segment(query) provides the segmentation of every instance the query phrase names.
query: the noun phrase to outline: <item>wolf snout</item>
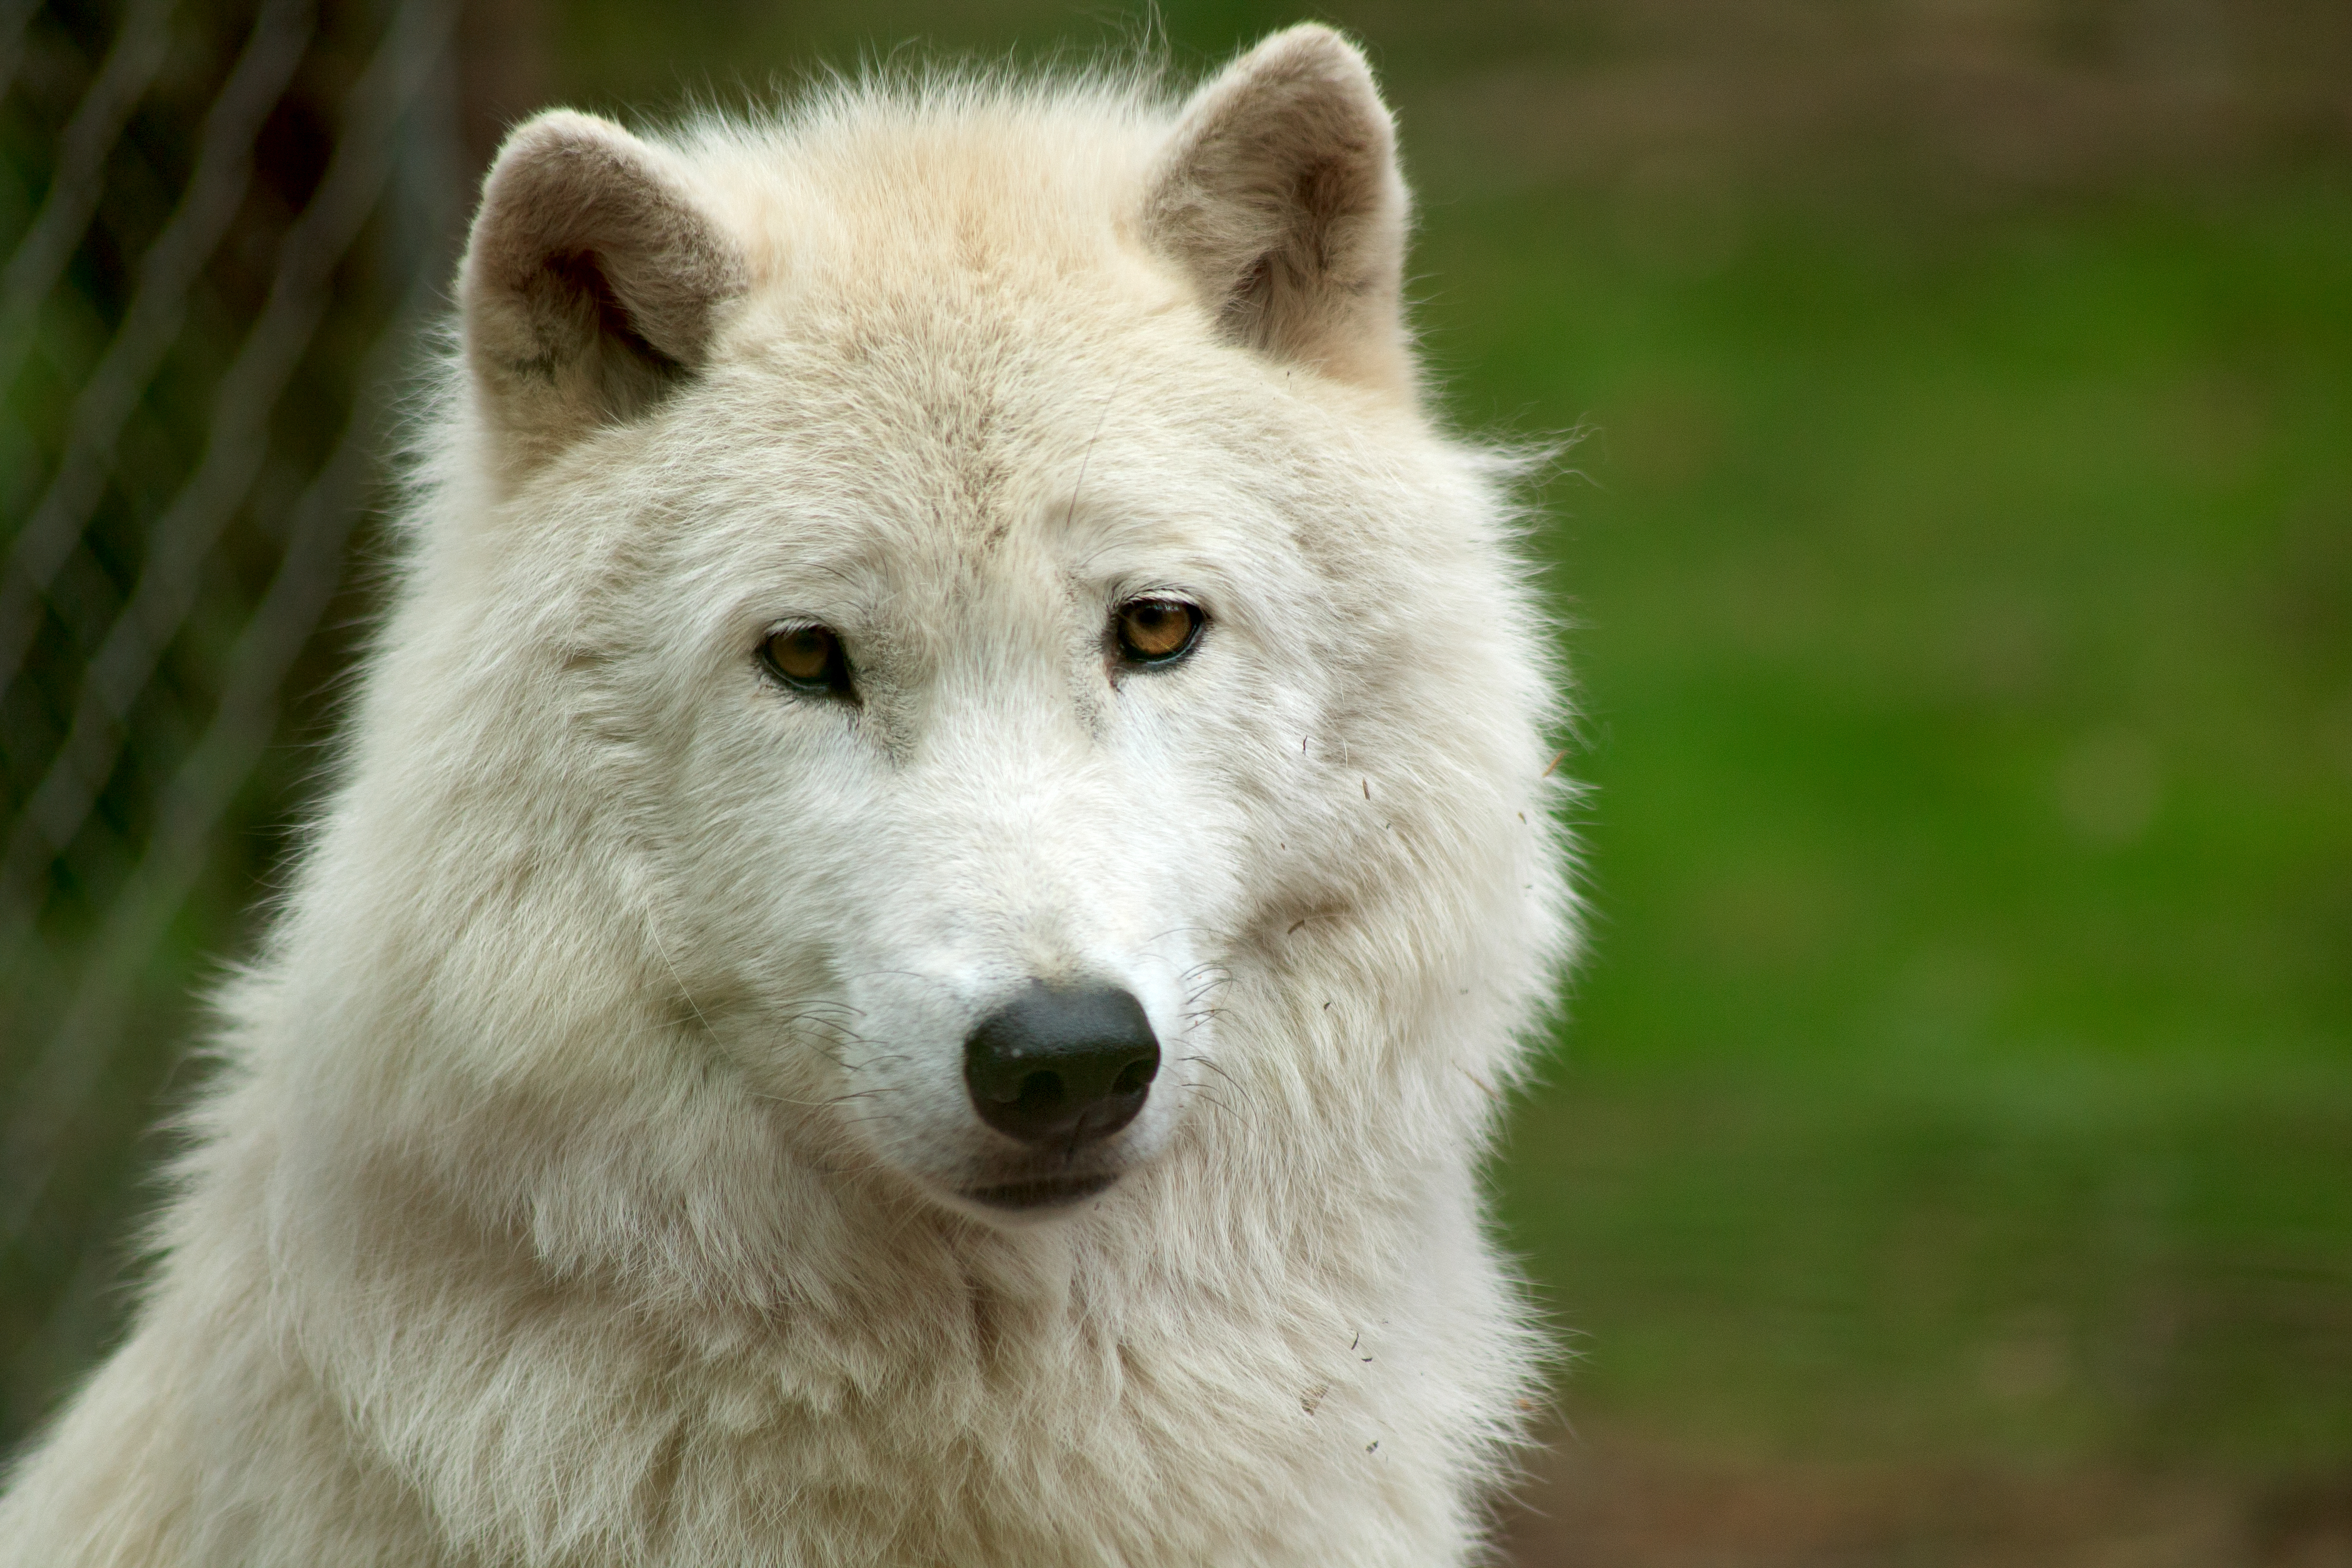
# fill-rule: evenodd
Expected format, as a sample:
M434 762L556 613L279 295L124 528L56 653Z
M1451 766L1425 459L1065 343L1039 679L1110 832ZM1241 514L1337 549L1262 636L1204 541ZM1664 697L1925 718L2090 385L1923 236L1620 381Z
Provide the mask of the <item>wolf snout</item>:
M981 1022L967 1040L965 1078L976 1112L989 1126L1027 1145L1071 1150L1108 1138L1128 1125L1142 1109L1160 1066L1159 1043L1140 1003L1128 991L1115 988L1058 989L1034 981L1018 997Z

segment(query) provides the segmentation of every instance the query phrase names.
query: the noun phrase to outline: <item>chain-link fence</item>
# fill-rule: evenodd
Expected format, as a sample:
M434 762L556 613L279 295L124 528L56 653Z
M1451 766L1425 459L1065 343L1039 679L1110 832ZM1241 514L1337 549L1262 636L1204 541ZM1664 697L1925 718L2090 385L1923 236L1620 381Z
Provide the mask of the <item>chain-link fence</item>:
M388 404L448 277L467 180L453 55L454 0L0 0L0 1446L23 1436L120 1321L154 1145L145 1129L175 1091L208 967L238 950L244 910L282 857L289 824L319 769L335 679L365 610L353 543L381 491Z

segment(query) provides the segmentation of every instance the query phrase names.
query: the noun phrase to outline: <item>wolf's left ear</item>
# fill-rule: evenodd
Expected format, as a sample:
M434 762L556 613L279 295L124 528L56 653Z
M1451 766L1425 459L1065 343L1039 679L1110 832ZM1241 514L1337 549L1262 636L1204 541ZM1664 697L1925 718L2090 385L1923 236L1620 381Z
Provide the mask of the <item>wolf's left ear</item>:
M1275 356L1304 361L1343 379L1410 394L1414 381L1402 313L1401 284L1410 201L1396 162L1393 123L1360 51L1329 27L1308 23L1266 38L1196 93L1181 118L1147 196L1144 223L1152 246L1187 268L1204 301L1234 339Z
M462 267L460 286L467 358L513 469L527 470L601 425L627 420L650 407L673 384L705 363L720 306L748 289L748 271L739 249L697 201L675 156L604 119L556 110L534 118L509 136L488 176Z

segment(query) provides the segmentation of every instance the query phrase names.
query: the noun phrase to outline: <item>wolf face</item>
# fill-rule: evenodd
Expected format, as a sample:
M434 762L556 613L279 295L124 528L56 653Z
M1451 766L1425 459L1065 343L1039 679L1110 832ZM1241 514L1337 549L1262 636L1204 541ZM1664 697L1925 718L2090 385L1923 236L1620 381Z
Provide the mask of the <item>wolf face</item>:
M1088 1194L1163 1147L1217 1058L1216 1004L1235 947L1265 916L1247 876L1256 836L1240 788L1249 758L1312 734L1311 697L1284 680L1286 603L1316 591L1301 572L1251 575L1245 539L1287 526L1243 485L1202 481L1231 460L1159 410L1111 419L1119 374L1153 345L1020 342L982 300L961 329L964 373L858 362L824 343L717 372L677 412L718 448L667 500L684 520L658 579L692 587L617 637L677 662L646 695L688 693L664 749L674 761L645 798L681 896L664 938L689 1005L757 1091L829 1109L854 1146L945 1198L998 1212ZM853 430L877 442L881 461L827 462ZM761 453L763 469L734 483L716 465L744 449ZM1023 1037L991 1044L991 1019Z
M1479 669L1480 610L1432 591L1430 569L1489 545L1458 522L1477 484L1419 425L1396 298L1406 210L1387 116L1353 50L1315 29L1274 39L1203 91L1173 127L966 112L863 121L853 108L772 136L718 127L660 147L582 115L549 114L516 133L490 177L464 273L467 360L483 447L465 456L501 518L489 537L458 541L490 637L530 626L542 640L482 662L538 671L584 811L626 828L645 923L679 1014L758 1095L815 1112L794 1124L814 1158L899 1173L940 1201L994 1216L1088 1198L1166 1147L1202 1095L1236 1082L1220 1003L1275 936L1347 906L1412 837L1409 820L1431 759L1356 757L1349 730L1399 704L1461 705L1464 668L1487 701L1523 699L1509 668ZM1059 131L1094 139L1074 160Z

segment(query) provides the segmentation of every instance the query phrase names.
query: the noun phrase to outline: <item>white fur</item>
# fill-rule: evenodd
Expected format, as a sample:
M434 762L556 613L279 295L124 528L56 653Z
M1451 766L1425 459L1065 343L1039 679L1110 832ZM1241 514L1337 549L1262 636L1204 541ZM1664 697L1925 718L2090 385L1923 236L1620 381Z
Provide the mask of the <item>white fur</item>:
M1543 736L1555 713L1545 631L1511 552L1503 463L1439 435L1419 408L1393 294L1405 199L1361 61L1335 34L1280 34L1184 106L1121 82L841 87L771 124L704 123L657 142L578 116L543 118L510 143L468 259L465 360L436 421L397 602L364 678L344 770L262 958L224 999L223 1058L136 1332L21 1466L0 1513L0 1563L67 1565L1432 1564L1475 1560L1539 1348L1484 1231L1476 1166L1565 950L1568 907ZM1061 1215L1012 1224L956 1197L996 1157L959 1078L966 1032L1032 975L1124 984L1144 1002L1168 1060L1107 1194ZM1102 637L1111 606L1148 589L1194 595L1212 616L1197 653L1171 669L1118 669ZM787 694L755 666L765 628L799 617L838 628L858 668L863 707ZM531 269L583 236L659 363ZM1328 209L1292 223L1284 160L1355 159ZM1301 277L1242 310L1250 245L1293 245ZM576 161L606 205L562 195Z

